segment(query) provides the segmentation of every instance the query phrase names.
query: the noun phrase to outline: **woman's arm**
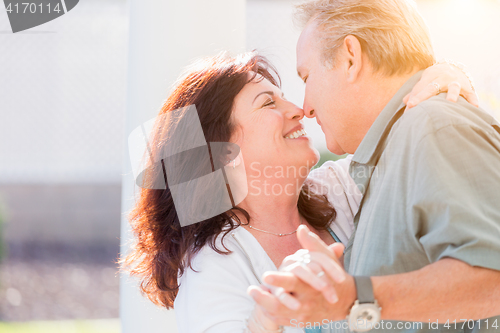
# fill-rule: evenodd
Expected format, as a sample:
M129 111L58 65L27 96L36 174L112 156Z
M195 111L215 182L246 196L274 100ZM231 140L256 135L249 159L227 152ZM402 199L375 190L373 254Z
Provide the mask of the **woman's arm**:
M403 100L407 105L409 109L428 99L442 92L448 92L447 99L453 102L457 102L459 96L463 96L469 103L477 107L479 106L479 100L475 91L471 77L463 65L450 61L444 61L436 64L428 68L424 71L420 81L416 84L411 92Z
M242 262L235 253L228 255L221 255L212 250L209 246L205 246L195 257L192 262L193 269L187 268L180 280L180 288L174 303L177 325L180 333L244 332L245 326L244 322L253 309L253 304L246 294L246 285L250 281L242 266Z

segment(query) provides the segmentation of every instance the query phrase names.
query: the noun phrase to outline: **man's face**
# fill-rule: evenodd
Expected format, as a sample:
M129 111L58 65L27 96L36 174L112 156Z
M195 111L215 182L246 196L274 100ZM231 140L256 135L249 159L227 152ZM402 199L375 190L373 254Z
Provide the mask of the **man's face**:
M342 61L342 50L338 52L336 65L333 69L326 66L322 60L320 45L321 41L317 37L315 22L310 22L303 31L299 39L297 46L297 67L298 73L305 83L305 95L303 108L306 116L310 118L316 117L318 123L325 134L328 149L335 154L344 154L346 145L349 139L349 128L353 99L353 92L348 90L349 85L346 81L346 74L345 67Z

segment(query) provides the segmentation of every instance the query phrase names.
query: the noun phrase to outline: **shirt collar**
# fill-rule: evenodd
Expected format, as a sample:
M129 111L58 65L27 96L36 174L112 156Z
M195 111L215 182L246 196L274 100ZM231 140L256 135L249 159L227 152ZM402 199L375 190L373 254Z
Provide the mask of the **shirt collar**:
M355 152L352 161L362 164L374 164L382 152L383 149L377 149L382 146L384 141L383 138L391 128L397 118L398 111L405 106L403 99L413 88L422 76L423 69L415 74L402 86L385 107L372 125Z

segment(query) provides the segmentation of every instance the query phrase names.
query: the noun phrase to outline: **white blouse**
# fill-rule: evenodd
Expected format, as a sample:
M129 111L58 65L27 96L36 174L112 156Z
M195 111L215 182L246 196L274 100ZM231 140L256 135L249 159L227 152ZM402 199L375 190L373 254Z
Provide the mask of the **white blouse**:
M261 276L267 271L276 271L276 267L255 237L243 227L238 227L224 238L224 245L233 252L229 255L220 255L206 244L192 260L192 266L195 271L187 268L179 280L180 286L179 291L174 303L174 307L179 333L230 333L243 332L245 328L245 319L249 317L254 307L255 301L246 293L248 286L261 284ZM337 216L330 226L343 243L346 244L353 230L353 222L354 216L357 212L362 195L349 175L348 170L352 155L338 162L328 161L319 168L312 171L309 176L307 182L313 192L325 194L336 210ZM303 332L301 328L285 327L285 333ZM223 249L220 235L217 240L217 248Z

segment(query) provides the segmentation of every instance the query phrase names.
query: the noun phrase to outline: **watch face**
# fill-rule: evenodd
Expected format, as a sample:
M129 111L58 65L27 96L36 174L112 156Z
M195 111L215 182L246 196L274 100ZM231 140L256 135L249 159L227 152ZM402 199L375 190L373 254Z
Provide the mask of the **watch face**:
M362 332L368 331L374 328L376 324L380 321L380 308L376 304L370 303L363 304L358 304L354 305L350 312L349 319L349 324L351 331Z

